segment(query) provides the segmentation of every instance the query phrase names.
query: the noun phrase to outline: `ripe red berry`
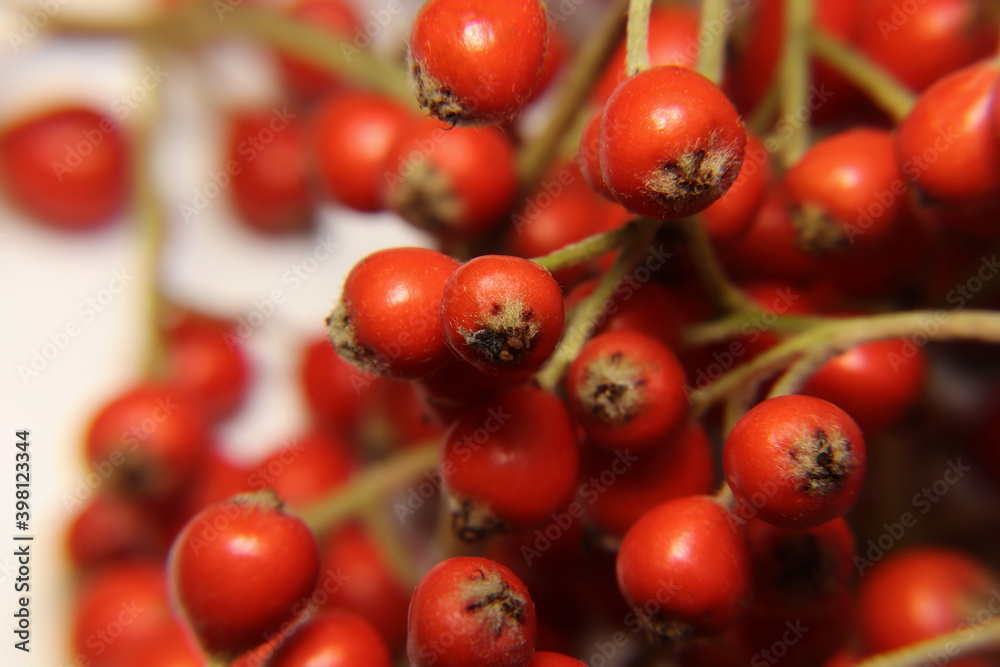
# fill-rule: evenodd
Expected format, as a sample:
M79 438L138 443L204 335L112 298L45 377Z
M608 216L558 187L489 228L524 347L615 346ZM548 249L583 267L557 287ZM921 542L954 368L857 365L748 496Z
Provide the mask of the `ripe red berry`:
M254 231L267 234L282 234L303 231L312 225L312 208L308 188L306 138L298 113L276 109L241 112L231 118L227 144L229 170L225 172L231 180L228 190L238 221ZM197 215L197 211L186 207L181 211L186 222Z
M403 247L377 251L360 260L347 275L340 302L327 320L330 336L340 356L368 373L405 378L417 378L441 366L452 357L441 329L439 317L446 283L459 266L458 261L431 249Z
M361 401L362 392L373 383L376 377L347 362L340 356L328 337L323 336L311 340L304 348L299 368L300 379L307 407L312 418L318 424L333 430L348 433L353 431Z
M283 513L276 495L265 493L238 497L208 507L192 519L177 538L171 550L169 565L176 599L189 625L207 653L232 657L264 642L304 610L317 579L319 567L318 547L311 531L301 520Z
M864 438L859 427L843 410L824 400L802 395L788 395L765 400L746 413L733 428L727 437L723 453L723 464L726 480L740 503L754 507L762 520L785 528L809 528L841 516L852 506L860 490L865 474L866 453Z
M725 630L737 620L750 593L750 561L745 538L727 512L714 498L707 496L689 496L666 502L648 511L627 532L618 551L616 568L618 584L623 596L645 627L654 634L676 643Z
M517 187L515 156L510 140L496 127L451 127L433 118L419 118L403 128L387 155L384 167L384 203L410 223L447 239L466 239L479 237L501 222L511 206Z
M701 220L710 238L719 243L732 243L746 233L756 217L771 183L770 155L760 140L754 135L748 133L745 157L738 176L730 188L717 200L701 212Z
M352 90L331 96L315 110L312 129L314 158L320 183L327 194L337 202L358 211L372 212L384 210L383 191L384 167L387 154L404 126L410 119L410 112L390 98L369 92Z
M692 70L676 66L661 66L645 70L619 84L606 104L600 127L600 162L605 182L620 203L633 213L660 219L681 218L703 210L722 195L737 178L744 156L746 137L741 118L717 85Z
M574 417L594 443L610 449L628 449L640 451L664 445L665 441L680 428L687 415L688 402L685 392L686 380L683 368L670 348L655 339L635 331L622 330L600 334L587 342L569 368L566 380L568 401Z
M271 667L354 667L360 665L375 667L390 667L392 663L386 643L368 622L360 616L344 611L333 611L312 618L304 626L299 628L281 645L267 664Z
M813 144L785 176L786 191L799 216L798 243L801 247L818 251L836 249L854 254L881 250L883 243L893 235L906 220L905 181L895 154L892 134L885 130L870 128L855 128L831 135Z
M350 444L339 435L313 431L286 440L262 461L252 468L247 477L250 489L260 491L271 488L287 504L294 507L308 504L321 498L348 480L353 473L356 465Z
M483 124L498 123L514 117L531 97L538 84L547 49L548 27L544 5L538 0L509 0L501 4L466 0L431 0L425 3L416 17L410 39L410 76L420 105L433 116L449 123Z
M105 477L112 491L134 500L162 501L178 494L198 469L208 450L208 431L202 413L187 394L171 384L143 383L134 386L103 406L94 417L85 437L85 451L91 466Z
M564 654L547 651L536 651L528 664L528 667L586 667L586 664L577 659Z
M489 403L467 410L445 435L441 464L447 478L454 527L459 537L471 541L497 529L532 529L547 522L553 513L562 510L573 495L579 467L579 457L575 432L566 407L556 396L532 387L522 387L505 392Z
M97 495L72 520L66 536L67 551L73 566L79 569L86 569L134 558L147 557L151 558L162 557L166 550L166 545L149 520L147 514L134 504L109 495Z
M18 121L0 131L0 182L13 202L39 221L57 229L69 231L88 231L108 224L124 207L129 181L128 148L121 131L112 119L90 108L71 106L43 111Z
M535 648L537 625L535 608L527 589L518 577L506 567L494 561L476 557L455 557L437 564L421 580L414 591L410 605L408 625L407 654L411 667L527 667Z
M517 372L538 368L548 359L562 336L564 321L563 301L559 285L547 270L528 260L511 256L483 255L468 261L452 274L444 288L441 305L441 322L447 344L462 359L484 370L503 372Z

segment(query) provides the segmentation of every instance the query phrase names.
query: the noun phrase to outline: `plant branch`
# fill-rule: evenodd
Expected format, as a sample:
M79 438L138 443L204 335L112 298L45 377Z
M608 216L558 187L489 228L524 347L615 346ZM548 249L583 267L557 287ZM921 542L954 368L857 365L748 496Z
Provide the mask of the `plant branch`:
M696 67L698 72L718 85L722 80L725 66L726 48L731 21L725 20L725 15L729 8L729 0L701 0L700 26L698 36L702 46L699 50ZM707 36L712 34L717 25L720 33L707 40Z
M948 656L946 661L950 662L956 658L969 655L987 649L994 649L1000 647L1000 619L993 618L985 623L963 627L955 631L896 650L872 656L857 663L855 667L920 667L931 663L931 656Z
M729 281L718 259L706 230L700 219L696 216L680 220L679 224L684 235L692 260L701 280L717 312L721 313L751 311L759 310L753 302L739 289Z
M532 258L534 262L552 272L597 258L608 252L621 248L623 244L635 236L635 229L626 224L610 231L596 234L540 257Z
M649 23L652 4L652 0L631 0L629 4L626 37L626 76L631 76L649 68L650 62L648 45Z
M779 70L779 98L781 114L785 118L795 118L806 104L811 80L808 36L813 17L813 0L784 0L784 12L785 18L782 57ZM810 142L810 128L808 122L793 126L793 133L782 147L781 156L783 164L786 168L795 164L806 150Z

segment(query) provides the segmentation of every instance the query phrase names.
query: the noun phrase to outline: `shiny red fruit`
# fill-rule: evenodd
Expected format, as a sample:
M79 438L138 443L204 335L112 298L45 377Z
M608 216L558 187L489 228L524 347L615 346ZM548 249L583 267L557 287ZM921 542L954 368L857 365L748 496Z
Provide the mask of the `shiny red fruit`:
M269 667L355 667L361 665L368 667L390 667L392 663L389 651L384 641L370 624L360 616L343 611L335 611L323 614L309 620L303 627L297 628L275 653L268 663Z

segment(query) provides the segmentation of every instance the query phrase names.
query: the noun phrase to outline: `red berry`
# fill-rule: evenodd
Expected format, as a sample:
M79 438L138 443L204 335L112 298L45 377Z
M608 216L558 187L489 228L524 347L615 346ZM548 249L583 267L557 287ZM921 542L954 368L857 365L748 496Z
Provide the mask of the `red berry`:
M350 2L343 0L296 0L287 10L291 18L311 27L329 33L330 42L339 42L338 51L347 46L354 48L349 42L360 28L361 23ZM342 84L340 79L330 73L329 68L323 68L295 57L279 53L278 60L289 87L294 94L307 100L317 98Z
M586 181L595 192L609 200L615 201L615 195L608 187L601 169L600 150L601 145L600 136L600 128L603 116L603 108L593 115L585 126L581 136L580 145L576 158L577 163Z
M862 577L859 592L859 619L863 643L869 653L880 653L910 645L983 622L982 612L990 612L995 606L997 579L983 564L961 551L942 548L917 548L892 553L872 568L872 561L862 558L857 561ZM993 662L971 658L951 663L958 667L982 667Z
M451 124L462 123L488 124L502 122L516 116L523 105L530 99L538 84L546 53L548 28L544 6L537 0L509 0L501 4L478 2L474 0L431 0L425 3L416 17L410 39L410 74L420 106L433 116Z
M536 651L528 664L528 667L587 667L585 663L577 659L564 654L547 651Z
M323 336L309 341L303 351L299 371L303 392L310 415L319 425L342 432L352 432L356 421L362 394L376 378L344 360L327 336Z
M746 233L756 217L771 183L770 155L758 138L748 133L745 157L738 176L732 185L724 194L701 213L701 220L710 238L718 243L732 243Z
M316 109L313 119L313 152L319 179L324 191L337 202L358 211L374 212L383 210L384 165L389 151L406 123L410 120L410 112L390 98L369 92L352 90L331 96Z
M349 444L338 435L314 431L286 440L266 458L253 468L247 477L251 489L256 490L272 489L287 504L293 506L305 505L318 500L348 480L354 471L355 463Z
M538 368L548 359L562 336L564 321L563 299L558 284L547 270L528 260L511 256L483 255L468 261L452 274L442 295L441 320L447 345L462 359L484 370L503 372L516 372Z
M600 162L605 182L618 201L631 212L659 219L681 218L699 212L721 197L737 178L744 157L746 134L738 113L716 85L693 70L676 66L661 66L645 70L627 79L618 86L606 104L600 128Z
M627 449L641 451L663 445L668 438L680 428L687 415L688 401L685 394L686 380L684 370L672 351L656 339L634 331L622 330L600 334L587 342L569 368L566 380L568 401L574 417L594 443L610 449Z
M238 113L231 119L227 144L231 200L239 221L254 231L269 234L293 233L308 229L312 224L312 207L308 189L306 137L297 113L275 108L273 109ZM197 210L185 208L182 212L186 221L197 215Z
M145 501L162 501L179 493L198 469L208 450L208 431L202 413L188 395L175 386L165 384L143 383L134 386L103 406L94 417L85 437L85 451L91 466L105 477L113 491L131 499Z
M447 432L444 440L441 467L446 474L452 508L453 525L460 538L472 541L493 530L502 529L531 529L546 523L554 513L564 508L573 495L579 466L579 457L574 429L565 406L557 397L535 388L525 387L505 392L489 403L468 410Z
M219 420L231 415L240 407L249 389L251 370L242 341L236 334L234 326L227 322L188 312L182 314L177 322L170 326L166 334L168 346L168 378L196 399L210 418Z
M392 663L388 649L384 641L370 624L360 616L342 611L334 611L315 617L294 632L275 653L268 663L269 667L355 667L361 665L373 667L390 667Z
M656 339L671 349L679 349L681 342L681 325L684 320L679 311L683 310L682 296L661 284L653 281L642 283L632 281L624 283L624 287L610 297L603 310L605 320L598 319L595 335L616 331L631 330ZM591 279L576 286L567 295L565 301L567 311L571 310L585 297L592 294L598 283L598 279Z
M627 532L618 551L616 570L619 587L626 601L646 628L654 634L677 643L699 636L715 634L731 626L739 616L750 593L750 561L744 536L725 509L710 496L688 496L663 503L648 511Z
M755 508L760 519L784 528L807 528L824 523L844 514L856 500L865 476L866 451L864 439L859 427L843 410L824 400L802 395L789 395L769 399L752 408L736 424L727 437L723 453L723 464L726 480L740 503Z
M441 366L451 358L438 318L446 283L459 266L457 261L437 251L421 248L391 248L370 254L355 265L346 278L340 302L327 320L331 337L341 357L367 372L394 377L417 378Z
M74 567L81 569L88 569L136 557L161 558L167 547L149 521L149 517L138 507L124 500L104 495L96 495L73 519L69 527L67 537L67 550Z
M905 182L894 152L893 137L888 131L870 128L855 128L831 135L813 144L787 174L785 179L786 191L799 216L798 244L806 249L819 251L834 249L854 254L881 249L883 242L890 238L906 220Z
M383 198L386 204L409 223L448 239L477 238L495 227L509 211L517 188L515 154L509 139L495 127L469 128L453 127L432 118L422 118L412 122L402 130L385 158Z
M53 228L70 231L85 231L99 228L110 222L123 208L129 183L128 148L120 130L112 119L97 111L84 107L71 106L43 111L0 130L0 180L12 201L30 215Z
M534 604L524 584L505 566L485 558L469 557L455 557L439 563L424 576L414 591L409 610L407 652L411 667L527 667L535 648L537 622Z
M803 386L801 393L826 400L838 406L850 415L869 438L897 421L913 404L924 384L927 368L926 354L923 348L917 347L909 340L890 339L858 345L831 358L818 369Z
M926 0L901 10L896 0L873 0L867 4L858 21L857 47L875 64L884 68L905 86L918 91L923 90L940 78L990 55L996 48L997 17L983 0Z
M283 513L274 494L243 495L208 507L190 521L173 544L169 563L175 595L187 621L207 653L232 657L264 642L304 609L318 577L319 563L318 547L311 531L301 520Z

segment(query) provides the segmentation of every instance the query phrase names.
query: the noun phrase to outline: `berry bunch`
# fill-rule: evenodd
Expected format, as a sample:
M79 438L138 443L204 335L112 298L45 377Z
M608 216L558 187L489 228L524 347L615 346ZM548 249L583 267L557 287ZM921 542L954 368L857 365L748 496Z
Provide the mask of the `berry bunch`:
M150 262L148 363L141 376L97 408L82 439L87 463L107 480L66 530L70 560L81 575L72 631L75 656L91 665L387 666L405 658L411 667L569 667L573 665L847 665L988 664L1000 654L997 542L999 314L992 249L1000 240L1000 9L985 0L928 0L904 5L881 0L629 1L560 4L538 0L428 0L408 18L394 1L365 17L347 0L302 0L283 9L227 6L224 21L209 0L169 2L147 21L126 28L154 54L240 36L257 45L277 66L283 106L239 109L225 116L223 188L234 216L266 244L311 233L320 203L365 216L383 213L419 230L428 243L367 251L330 290L324 331L301 335L297 384L310 427L254 462L229 460L219 438L259 377L234 320L165 298L170 286L159 272L166 227L144 152L152 127L120 127L99 111L69 104L0 129L0 181L11 202L50 227L78 233L104 226L133 203ZM52 169L80 135L90 140L78 166ZM371 48L369 38L397 21L409 38ZM117 620L126 597L146 610L126 624ZM58 21L52 31L93 32L94 24Z

